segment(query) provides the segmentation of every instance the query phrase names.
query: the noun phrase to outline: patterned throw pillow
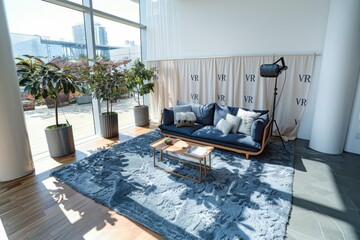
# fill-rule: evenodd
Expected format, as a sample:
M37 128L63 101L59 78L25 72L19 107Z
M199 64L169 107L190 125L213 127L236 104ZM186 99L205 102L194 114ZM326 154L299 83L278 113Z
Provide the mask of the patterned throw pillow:
M174 117L174 124L177 124L178 120L177 117L177 113L184 112L191 112L192 110L191 105L182 105L180 106L175 106L173 107Z
M255 119L251 117L245 117L243 118L242 119L242 120L238 130L239 133L242 133L246 135L250 135L251 133L251 128L253 123Z
M228 135L231 130L233 126L233 124L226 120L222 118L217 124L215 128L221 131L224 135Z
M195 113L193 112L180 112L176 113L176 115L177 122L176 123L176 127L181 127L190 126L190 127L194 126L196 119Z
M245 135L250 135L251 133L251 126L254 121L262 114L250 111L242 110L244 109L239 108L237 113L237 117L240 117L242 120L239 126L238 131L240 133L247 134Z

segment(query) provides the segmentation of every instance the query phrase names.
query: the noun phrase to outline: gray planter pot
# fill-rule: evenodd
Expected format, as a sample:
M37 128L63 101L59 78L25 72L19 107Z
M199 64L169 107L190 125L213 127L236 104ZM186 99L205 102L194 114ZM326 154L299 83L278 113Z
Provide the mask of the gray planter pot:
M68 155L75 152L75 148L73 134L72 128L71 124L61 128L53 129L45 129L45 133L48 145L49 151L51 157L58 157Z
M76 101L78 105L83 104L91 103L92 101L92 96L90 95L86 95L84 96L80 96L76 97Z
M138 126L145 126L149 125L149 111L148 106L144 106L144 105L142 106L135 106L134 109L134 113L135 125Z
M106 138L110 138L117 137L118 135L118 114L113 112L110 114L103 113L100 115L101 131L102 137Z

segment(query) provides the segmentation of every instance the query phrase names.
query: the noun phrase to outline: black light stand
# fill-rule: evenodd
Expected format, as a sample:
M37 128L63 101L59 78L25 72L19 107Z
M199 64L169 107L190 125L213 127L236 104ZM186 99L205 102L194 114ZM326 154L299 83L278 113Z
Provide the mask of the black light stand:
M282 136L277 123L275 119L276 99L277 93L277 78L278 76L282 71L287 69L287 66L285 66L284 58L282 56L281 58L272 64L264 64L260 66L260 75L263 77L275 77L274 95L273 100L272 119L271 121L270 136L273 136L273 125L275 124L277 131L282 142L283 147L286 149ZM277 64L280 60L282 64L282 68Z

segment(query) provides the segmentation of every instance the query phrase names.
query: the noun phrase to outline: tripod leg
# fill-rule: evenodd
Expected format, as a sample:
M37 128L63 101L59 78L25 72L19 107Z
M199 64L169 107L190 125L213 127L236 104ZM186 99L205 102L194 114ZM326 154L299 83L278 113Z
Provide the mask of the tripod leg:
M284 141L281 134L278 126L276 120L273 120L273 121L275 124L277 131L282 142L283 147L286 149L284 142Z

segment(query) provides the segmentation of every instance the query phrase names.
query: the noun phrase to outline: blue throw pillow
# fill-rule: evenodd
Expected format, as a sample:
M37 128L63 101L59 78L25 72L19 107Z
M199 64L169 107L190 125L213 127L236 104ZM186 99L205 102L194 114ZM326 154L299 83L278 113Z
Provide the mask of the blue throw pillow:
M261 143L263 136L263 132L266 125L269 121L269 115L267 114L263 114L254 121L251 127L251 136L254 142L255 141Z
M228 106L229 113L232 115L236 116L238 111L239 107L234 107Z
M165 108L163 111L163 123L166 125L174 124L174 114L173 110Z
M198 123L204 125L211 125L213 124L213 120L215 108L215 104L213 103L207 104L205 105L193 103L189 103L184 101L178 100L177 103L177 105L182 106L186 105L190 105L192 109L192 112L194 112L196 116L196 123Z
M225 118L226 118L226 116L229 112L228 107L226 106L220 105L216 103L215 104L215 110L214 114L213 125L216 126L220 120L220 119Z
M212 125L213 123L213 119L214 115L215 105L214 103L210 103L210 104L203 105L197 104L192 104L192 110L195 114L197 119L196 122L203 125Z

